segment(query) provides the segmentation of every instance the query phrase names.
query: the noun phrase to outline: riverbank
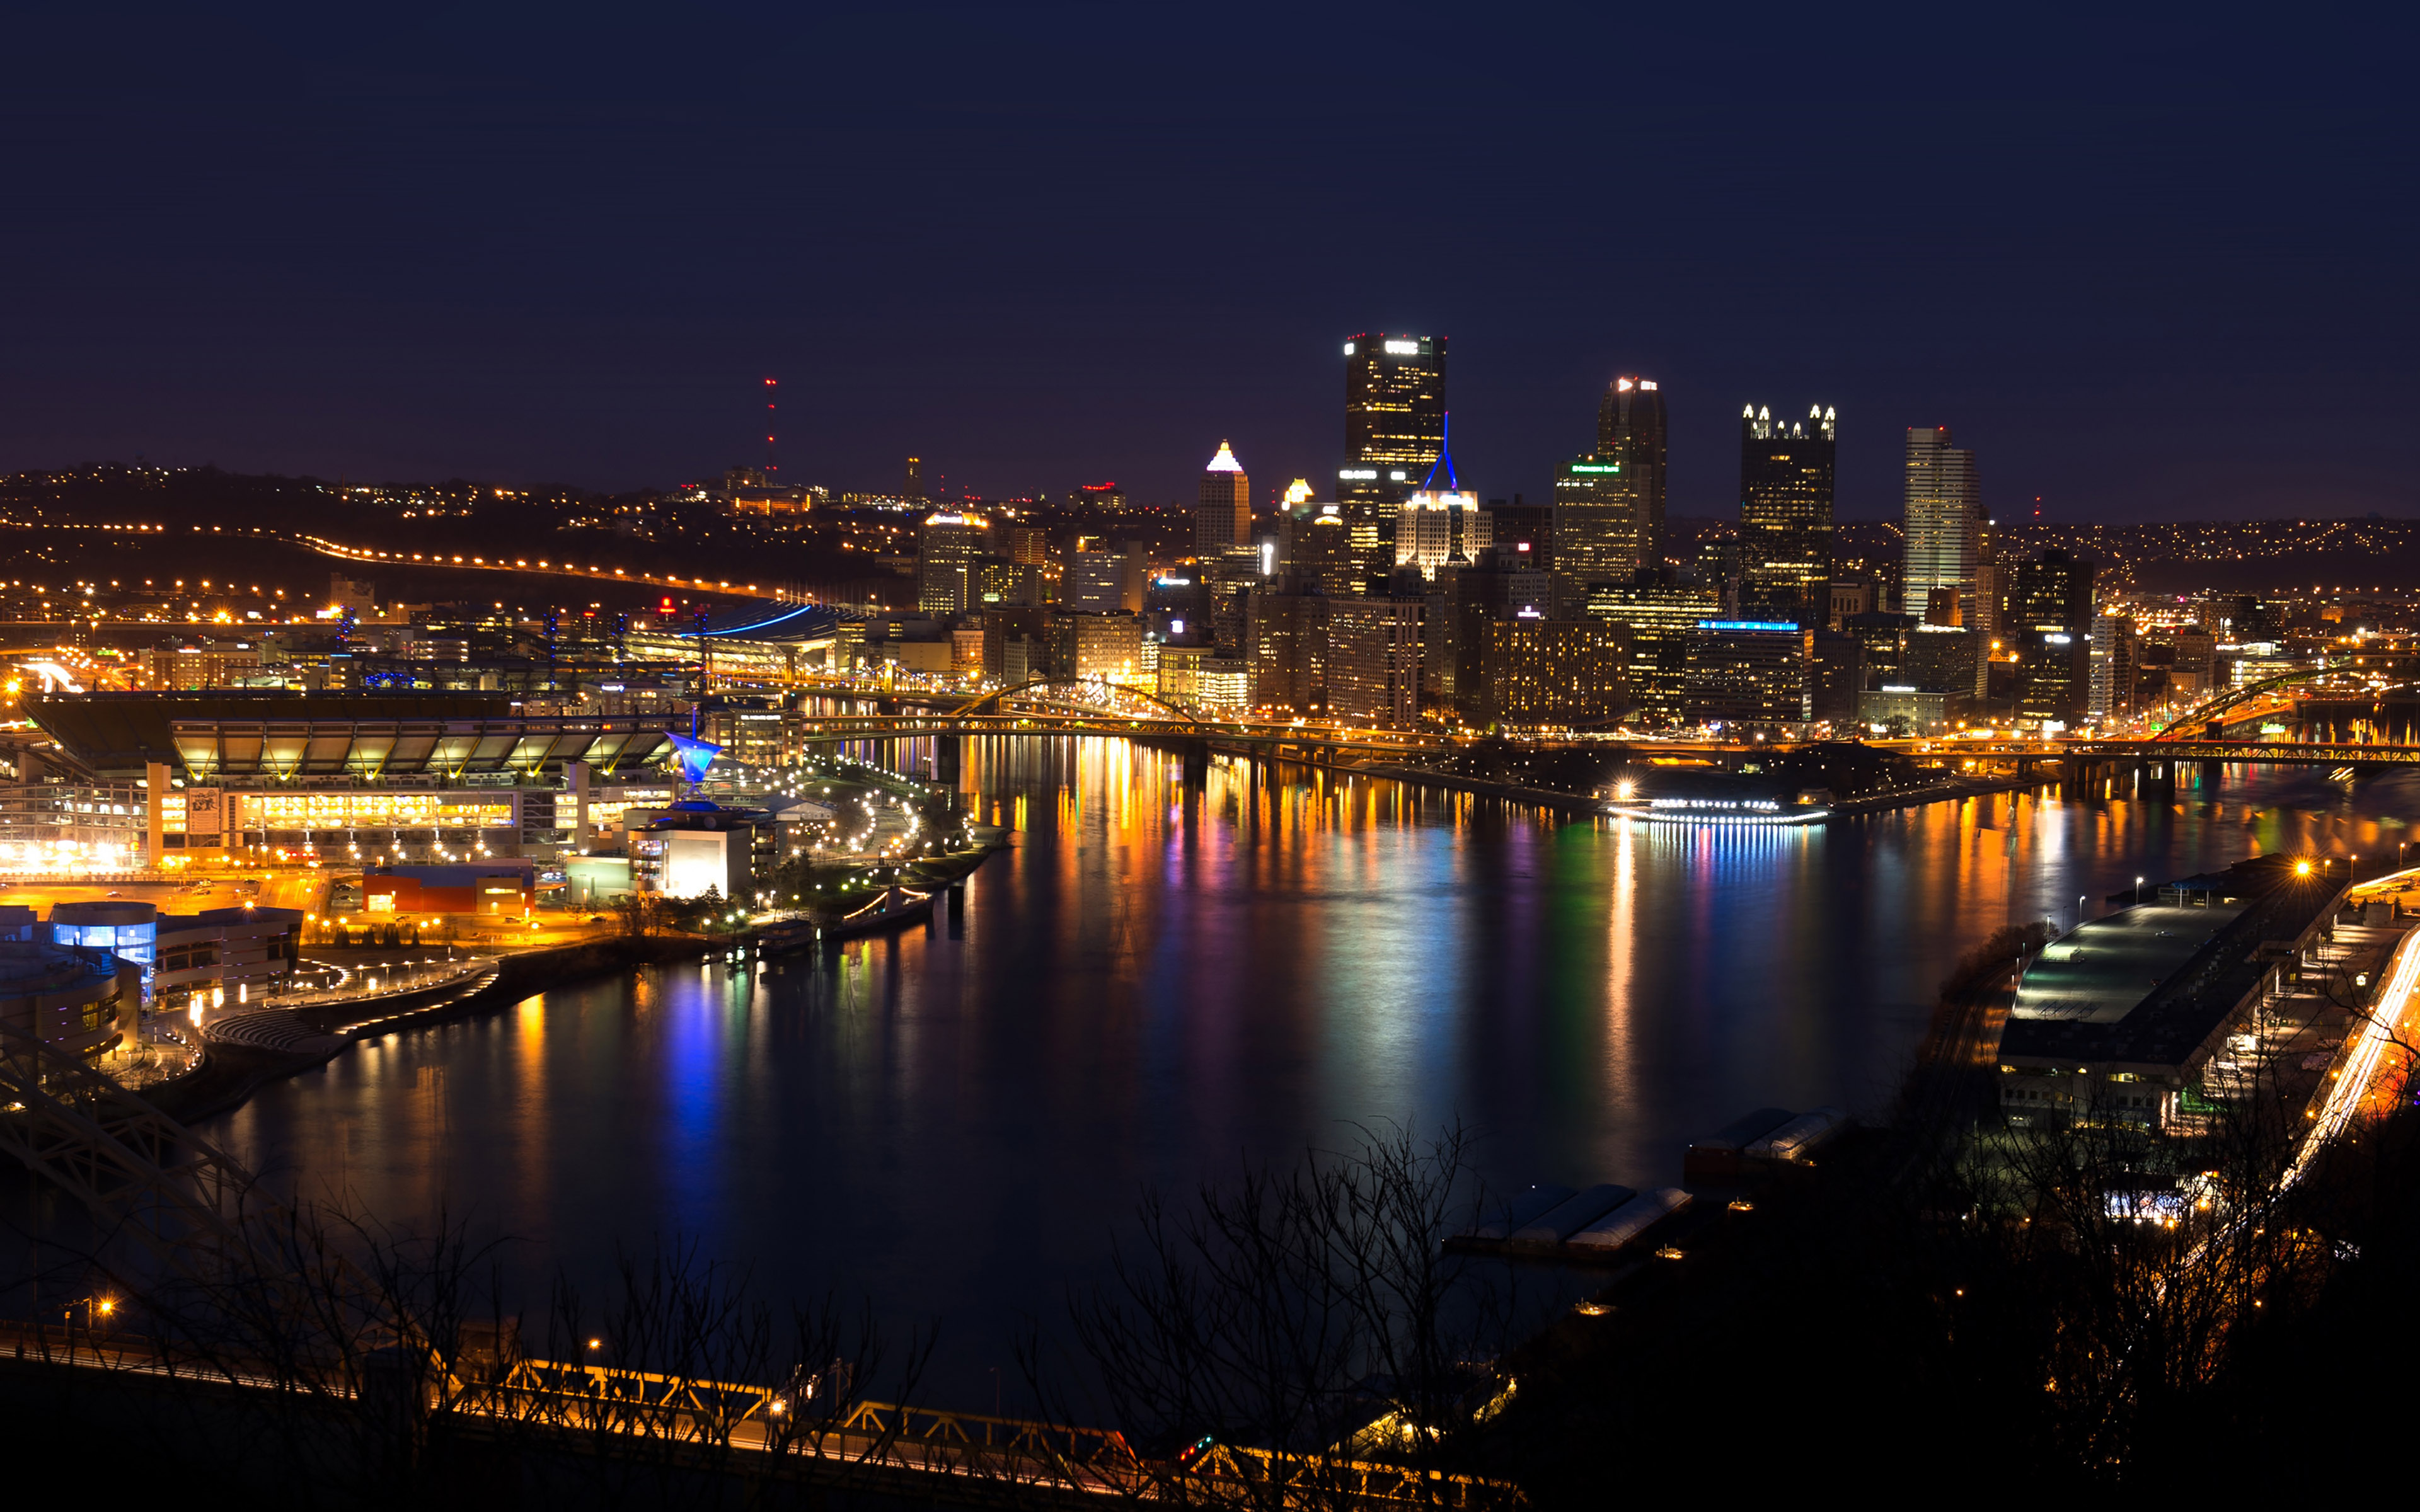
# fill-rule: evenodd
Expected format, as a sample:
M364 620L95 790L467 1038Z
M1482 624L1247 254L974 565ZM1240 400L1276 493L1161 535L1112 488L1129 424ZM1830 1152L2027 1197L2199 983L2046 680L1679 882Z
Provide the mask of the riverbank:
M1440 791L1457 792L1577 813L1600 815L1606 813L1605 800L1595 795L1475 779L1421 767L1374 763L1347 769L1354 775L1378 777ZM1825 808L1828 819L1837 819L2043 786L2039 779L1960 777L1920 786L1901 787L1833 802Z
M431 1026L493 1011L551 989L736 946L783 949L778 925L719 937L688 934L620 935L497 956L492 978L468 993L459 978L405 993L263 1009L287 1017L302 1031L290 1048L204 1039L201 1064L184 1077L147 1089L146 1096L165 1114L188 1122L238 1107L261 1086L326 1063L363 1039L397 1030ZM994 829L978 849L910 863L918 883L938 892L960 886L996 851L1008 848L1005 832ZM876 930L905 928L930 918L927 908Z
M189 1122L238 1107L260 1086L322 1065L361 1039L399 1029L430 1026L502 1008L535 993L642 966L705 954L714 942L691 934L611 937L499 957L494 978L473 993L459 993L459 983L445 983L390 997L307 1005L289 1011L296 1024L334 1043L296 1050L204 1041L202 1062L191 1074L146 1091L147 1099L170 1117Z

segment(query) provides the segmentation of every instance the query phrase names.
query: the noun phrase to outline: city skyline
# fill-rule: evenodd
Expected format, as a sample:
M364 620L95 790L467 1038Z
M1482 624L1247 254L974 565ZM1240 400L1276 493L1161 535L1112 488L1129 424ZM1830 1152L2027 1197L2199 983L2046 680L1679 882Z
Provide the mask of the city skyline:
M1297 18L1294 46L1211 65L1152 22L1095 30L1064 17L923 28L908 13L809 23L767 13L665 60L635 36L493 23L468 48L446 22L202 28L171 14L120 30L70 12L19 23L23 56L114 56L102 75L36 77L11 100L7 151L27 214L0 268L25 301L0 385L0 470L116 460L388 480L474 476L618 489L681 483L763 456L764 378L781 377L781 477L886 492L916 454L929 482L991 496L1117 476L1140 499L1183 500L1200 454L1227 435L1271 478L1333 476L1341 342L1371 329L1452 337L1462 471L1488 496L1541 496L1607 377L1653 372L1672 395L1672 512L1709 515L1732 495L1737 407L1765 394L1821 393L1853 422L1839 458L1838 517L1896 512L1894 431L1946 423L1990 457L1999 502L2067 520L2412 513L2398 434L2413 408L2412 211L2373 187L2411 177L2412 133L2379 95L2336 86L2394 49L2245 42L2216 23L2116 23L2121 67L1969 17L1940 41L1846 20L1788 49L1703 20L1658 19L1652 85L1624 85L1638 132L1617 199L1571 193L1595 171L1594 100L1610 84L1580 60L1645 41L1616 17L1452 26L1456 64L1476 79L1525 79L1507 104L1378 129L1311 82L1433 57L1442 16L1372 32L1337 19ZM1337 193L1418 182L1450 205L1449 234L1375 237ZM1991 63L1947 100L1924 61L1944 44ZM1172 77L1258 105L1215 120L1176 109ZM1779 172L1771 141L1820 143L1823 173ZM1287 228L1237 244L1191 231L1208 212L1228 225ZM2324 102L2279 131L2246 127L2280 100ZM2243 182L2283 185L2268 214L2241 213ZM905 100L930 100L911 126L863 134ZM759 116L804 79L813 111ZM916 87L876 86L912 56ZM2263 424L2230 418L2258 393Z
M2319 1380L2354 1443L2392 1416L2368 1303L2401 1278L2420 1143L2420 387L2408 16L1478 8L847 8L211 9L130 3L9 14L0 469L0 1159L15 1246L0 1323L23 1450L118 1495L283 1505L1067 1504L1550 1512L1626 1486L1891 1491L2017 1480L2052 1497L2310 1479L2312 1437L2275 1409Z

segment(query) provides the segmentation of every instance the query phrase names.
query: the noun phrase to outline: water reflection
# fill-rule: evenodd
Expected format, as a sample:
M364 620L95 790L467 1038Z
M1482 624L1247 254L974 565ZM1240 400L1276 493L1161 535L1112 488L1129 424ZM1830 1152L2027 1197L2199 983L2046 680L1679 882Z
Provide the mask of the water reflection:
M1629 827L1357 779L1216 764L1204 787L1185 789L1174 755L1094 738L1050 744L970 741L964 755L970 806L1021 831L968 886L963 906L908 934L746 967L690 963L544 994L494 1017L383 1040L261 1095L211 1129L247 1159L345 1187L396 1217L470 1209L520 1237L532 1270L558 1256L595 1280L615 1244L678 1229L784 1295L869 1290L891 1318L940 1316L947 1331L943 1382L983 1394L1019 1313L1055 1314L1063 1287L1102 1264L1107 1232L1145 1180L1185 1187L1234 1163L1342 1140L1355 1121L1464 1119L1491 1135L1483 1157L1495 1180L1671 1182L1684 1140L1757 1103L1876 1103L1924 1028L1935 985L1966 945L2000 924L2065 911L2132 886L2273 849L2391 850L2413 795L2399 779L2348 792L2319 777L2233 770L2214 791L2122 791L2086 803L2030 793L1940 804L1815 829Z

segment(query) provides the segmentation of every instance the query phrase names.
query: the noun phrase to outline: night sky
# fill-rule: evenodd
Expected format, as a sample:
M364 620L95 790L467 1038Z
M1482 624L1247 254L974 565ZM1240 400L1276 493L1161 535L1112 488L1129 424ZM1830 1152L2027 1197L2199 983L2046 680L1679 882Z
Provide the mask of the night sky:
M1732 511L1740 404L1840 409L1843 517L1895 515L1901 428L1944 423L1976 450L1993 514L2072 520L2420 512L2412 15L2184 11L2127 21L2020 6L1845 14L1831 8L1012 7L525 8L427 4L380 8L12 8L0 21L8 222L0 233L0 469L113 459L365 477L668 486L760 457L759 380L782 378L783 480L888 489L912 450L953 489L1009 495L1118 478L1139 501L1183 498L1221 439L1233 440L1264 501L1294 474L1330 481L1341 455L1342 339L1379 328L1450 335L1456 460L1482 494L1544 496L1553 462L1592 442L1595 396L1619 371L1659 378L1674 414L1674 514Z

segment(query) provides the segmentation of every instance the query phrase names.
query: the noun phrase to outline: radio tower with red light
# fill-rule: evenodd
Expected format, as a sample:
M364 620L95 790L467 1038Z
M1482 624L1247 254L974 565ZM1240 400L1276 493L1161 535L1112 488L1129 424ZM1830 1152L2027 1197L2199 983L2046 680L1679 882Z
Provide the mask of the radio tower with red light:
M763 381L767 400L766 440L767 448L766 481L768 487L774 484L777 471L775 422L777 379L768 376Z

